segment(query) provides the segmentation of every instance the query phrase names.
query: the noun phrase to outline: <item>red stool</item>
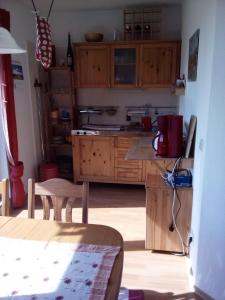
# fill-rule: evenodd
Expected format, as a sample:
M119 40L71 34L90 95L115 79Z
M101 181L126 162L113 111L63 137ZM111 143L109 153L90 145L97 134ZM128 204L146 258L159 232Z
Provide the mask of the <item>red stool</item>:
M59 169L57 165L58 164L52 163L47 163L40 166L40 180L43 181L53 178L59 177Z

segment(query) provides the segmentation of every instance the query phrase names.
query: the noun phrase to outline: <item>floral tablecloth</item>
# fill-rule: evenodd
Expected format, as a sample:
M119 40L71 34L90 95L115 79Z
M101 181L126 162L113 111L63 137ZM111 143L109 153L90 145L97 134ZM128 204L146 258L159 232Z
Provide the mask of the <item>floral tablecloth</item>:
M35 300L61 300L66 299L87 300L99 300L104 299L108 281L115 258L119 252L120 248L118 247L53 242L36 241L6 238L0 236L0 299Z

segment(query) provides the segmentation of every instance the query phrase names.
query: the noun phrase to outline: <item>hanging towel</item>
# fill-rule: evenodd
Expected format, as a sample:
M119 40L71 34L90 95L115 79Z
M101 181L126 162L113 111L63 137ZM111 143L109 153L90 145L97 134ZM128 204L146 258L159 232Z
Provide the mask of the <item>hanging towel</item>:
M46 18L41 17L37 16L36 20L37 24L37 31L36 50L36 60L41 62L44 68L49 68L51 64L52 60L52 46L51 35L50 26Z

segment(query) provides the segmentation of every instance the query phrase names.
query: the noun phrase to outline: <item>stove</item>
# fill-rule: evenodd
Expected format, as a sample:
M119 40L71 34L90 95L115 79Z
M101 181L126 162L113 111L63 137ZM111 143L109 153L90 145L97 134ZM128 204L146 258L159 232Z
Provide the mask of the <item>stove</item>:
M122 127L121 125L103 124L84 124L83 126L82 124L82 129L94 130L95 132L95 130L100 131L119 131L123 128Z
M87 130L80 129L76 130L72 130L71 133L73 135L88 135L86 136L100 135L100 132L95 130Z

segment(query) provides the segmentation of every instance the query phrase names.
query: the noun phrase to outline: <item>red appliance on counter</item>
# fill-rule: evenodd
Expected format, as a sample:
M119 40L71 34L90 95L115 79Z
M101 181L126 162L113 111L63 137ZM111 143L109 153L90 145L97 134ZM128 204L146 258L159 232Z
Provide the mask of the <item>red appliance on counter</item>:
M156 135L153 140L153 147L156 152L156 155L163 157L167 157L174 158L182 156L183 134L183 116L179 115L166 115L164 116L158 116L157 119L158 127L158 131Z

